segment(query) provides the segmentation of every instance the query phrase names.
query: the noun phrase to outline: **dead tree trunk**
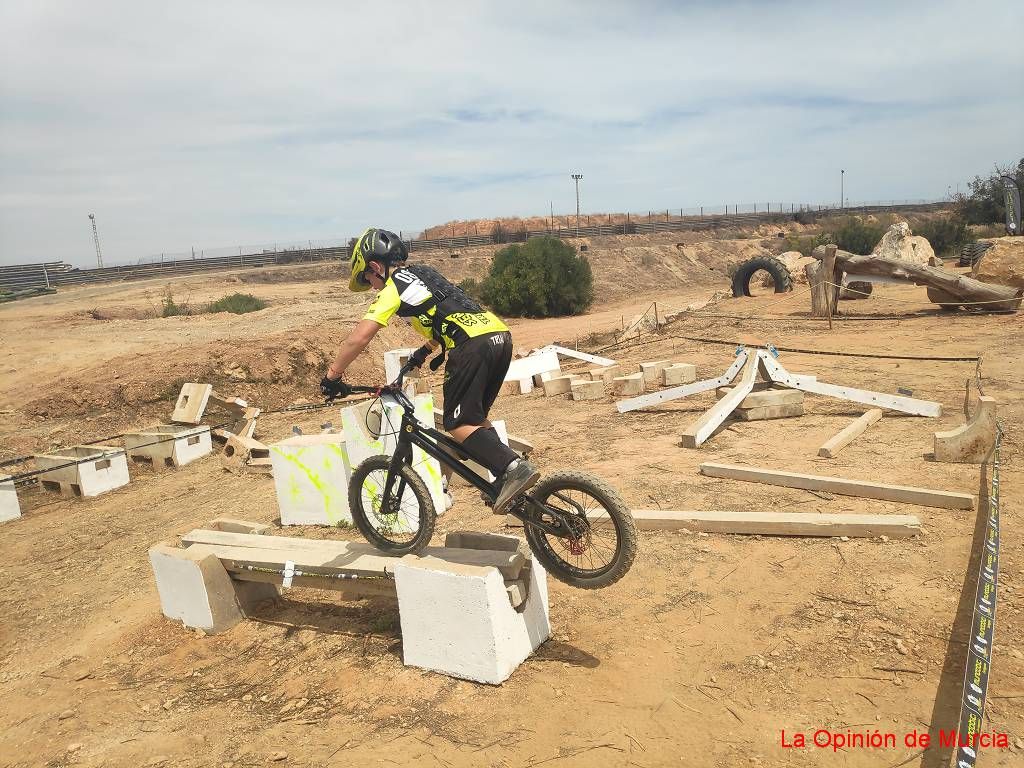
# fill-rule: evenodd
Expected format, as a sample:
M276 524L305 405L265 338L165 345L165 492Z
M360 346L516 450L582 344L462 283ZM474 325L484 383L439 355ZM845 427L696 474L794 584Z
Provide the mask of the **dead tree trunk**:
M1024 290L983 282L941 269L904 260L875 256L861 256L838 250L835 255L836 271L846 272L849 277L857 278L886 277L928 287L929 300L948 308L963 305L978 310L1012 311L1019 309L1024 294ZM818 246L811 255L825 264L828 256L826 249L834 246Z
M815 257L821 259L820 263L806 265L805 270L811 290L811 313L813 317L831 317L836 314L839 291L837 287L842 281L837 277L842 274L836 267L836 245L825 246L820 257L816 252Z

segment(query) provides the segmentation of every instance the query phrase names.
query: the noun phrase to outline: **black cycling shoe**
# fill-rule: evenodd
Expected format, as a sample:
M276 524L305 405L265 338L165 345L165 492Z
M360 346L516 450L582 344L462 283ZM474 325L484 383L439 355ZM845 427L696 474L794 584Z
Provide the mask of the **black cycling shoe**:
M501 488L493 506L493 514L505 514L510 502L519 495L533 486L540 479L540 473L534 466L524 459L517 459L507 468L501 478Z

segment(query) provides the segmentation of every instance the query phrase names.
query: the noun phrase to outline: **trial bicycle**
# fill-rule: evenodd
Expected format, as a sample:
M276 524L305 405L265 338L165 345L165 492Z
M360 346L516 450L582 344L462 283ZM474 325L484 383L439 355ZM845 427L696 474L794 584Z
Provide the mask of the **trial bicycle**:
M467 455L464 447L440 431L416 420L413 403L401 388L403 378L411 369L407 364L392 384L374 387L348 385L350 393L376 395L383 405L395 403L402 409L400 425L389 425L388 408L382 408L381 434L388 428L396 441L394 454L370 456L353 470L349 485L349 505L355 524L366 539L385 553L400 555L420 552L430 543L437 515L427 486L413 467L415 446L481 491L486 503L492 506L501 488L468 467L457 457ZM579 471L557 471L542 477L531 489L513 499L506 512L523 522L526 540L538 561L557 579L575 587L593 589L609 586L623 577L631 567L637 551L637 525L619 494L603 480Z

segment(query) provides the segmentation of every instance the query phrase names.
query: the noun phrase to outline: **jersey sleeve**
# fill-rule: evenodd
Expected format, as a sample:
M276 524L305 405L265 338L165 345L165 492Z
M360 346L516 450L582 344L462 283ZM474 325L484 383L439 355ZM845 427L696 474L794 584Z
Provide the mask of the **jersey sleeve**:
M373 321L386 327L390 319L400 307L401 301L398 291L393 281L389 279L383 288L370 305L364 319Z

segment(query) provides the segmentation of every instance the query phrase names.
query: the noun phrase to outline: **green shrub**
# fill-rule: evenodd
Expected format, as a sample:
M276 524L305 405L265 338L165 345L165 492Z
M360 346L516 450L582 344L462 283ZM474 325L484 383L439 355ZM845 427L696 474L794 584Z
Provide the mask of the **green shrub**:
M800 252L804 257L809 257L814 249L820 245L826 245L833 242L831 234L827 233L821 233L813 236L794 236L790 235L786 239L787 246L786 250Z
M947 218L941 218L919 224L913 233L927 239L935 253L940 256L957 254L963 245L973 239L967 227L967 222L965 218L958 216Z
M592 304L594 297L592 270L586 256L576 254L573 248L560 240L552 237L538 237L521 244L514 244L496 253L488 276L482 285L482 300L500 314L511 316L544 317L578 314L584 311Z
M260 310L269 305L266 302L250 294L235 293L217 300L209 305L208 311L212 313L221 312L229 312L235 314L243 314Z
M481 282L473 278L466 278L459 283L458 287L471 297L479 301L483 301L482 286Z
M189 306L187 301L178 304L175 300L169 287L167 288L161 300L161 310L160 314L163 318L189 314Z
M859 255L869 255L874 247L881 239L885 231L881 226L865 223L855 217L848 217L839 224L833 235L833 239L840 249Z

